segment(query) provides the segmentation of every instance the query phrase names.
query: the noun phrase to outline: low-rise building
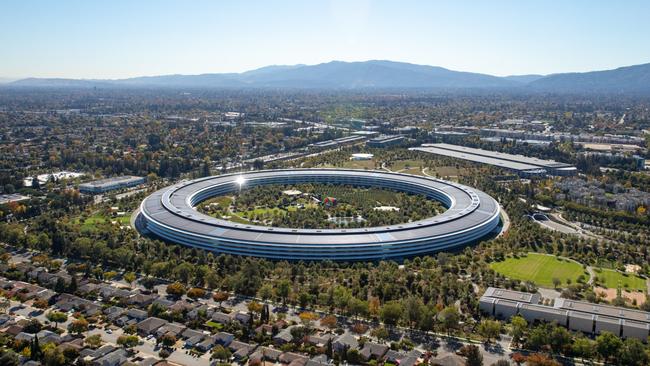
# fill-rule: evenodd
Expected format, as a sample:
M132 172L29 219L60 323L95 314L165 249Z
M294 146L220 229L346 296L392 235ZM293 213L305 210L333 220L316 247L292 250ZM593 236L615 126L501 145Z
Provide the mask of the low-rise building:
M504 289L494 288L488 288L479 301L479 308L484 313L497 318L508 319L515 315L520 315L530 322L538 321L551 322L567 327L572 330L579 331L589 334L599 334L606 331L625 338L629 337L646 341L650 333L650 313L638 310L601 304L597 304L561 298L556 298L553 306L540 304L540 294L532 294Z
M81 193L92 194L98 194L120 189L137 186L146 182L145 178L134 176L122 176L118 177L115 177L97 180L85 183L79 184L79 190Z

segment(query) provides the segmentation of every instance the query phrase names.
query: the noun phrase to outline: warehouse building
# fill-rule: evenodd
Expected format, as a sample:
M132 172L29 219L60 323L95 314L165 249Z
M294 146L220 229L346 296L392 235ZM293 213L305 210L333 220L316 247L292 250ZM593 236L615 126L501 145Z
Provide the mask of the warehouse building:
M540 298L539 294L532 294L504 289L489 287L480 299L479 304L480 310L484 313L502 319L508 319L517 314L521 316L529 322L541 321L546 322L553 322L566 327L571 330L593 335L607 331L624 338L635 338L646 342L650 329L650 313L637 310L600 304L596 304L560 298L556 299L553 306L544 305L539 303Z
M517 172L521 176L538 176L547 174L557 176L571 176L577 174L577 169L570 164L520 155L510 154L443 143L437 143L433 144L424 144L420 147L412 148L410 150L420 151L440 155L499 167Z
M109 191L132 187L145 183L145 178L134 176L121 176L119 177L115 177L98 180L80 184L79 189L80 193L93 194L97 194L104 193Z

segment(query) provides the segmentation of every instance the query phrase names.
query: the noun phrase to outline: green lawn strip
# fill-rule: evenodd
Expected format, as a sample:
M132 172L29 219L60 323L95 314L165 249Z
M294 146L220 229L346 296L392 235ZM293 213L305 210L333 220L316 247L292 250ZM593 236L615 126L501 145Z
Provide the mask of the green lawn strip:
M490 264L491 268L509 278L525 281L531 281L540 286L553 288L553 278L559 279L562 283L562 285L566 285L568 278L574 283L581 274L584 274L587 280L588 275L580 264L553 256L531 253L524 257L516 258L510 257L500 262L495 262Z
M633 274L622 273L614 270L599 268L595 268L594 271L598 279L598 284L604 287L611 288L619 288L632 291L645 291L647 288L646 279Z

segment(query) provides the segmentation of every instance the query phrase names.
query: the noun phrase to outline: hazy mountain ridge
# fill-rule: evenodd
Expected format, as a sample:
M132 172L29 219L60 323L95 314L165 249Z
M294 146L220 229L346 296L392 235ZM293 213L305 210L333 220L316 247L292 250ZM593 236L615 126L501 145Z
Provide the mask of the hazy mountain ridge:
M202 88L316 88L339 89L387 88L448 89L511 89L550 92L563 92L580 93L601 92L624 93L650 92L650 64L623 67L613 70L598 71L582 73L567 73L548 75L516 75L501 77L478 73L455 71L440 67L389 61L374 60L361 62L347 62L335 61L314 65L273 65L241 73L223 73L217 74L148 76L113 80L42 78L28 78L12 82L6 85L21 87L87 87Z

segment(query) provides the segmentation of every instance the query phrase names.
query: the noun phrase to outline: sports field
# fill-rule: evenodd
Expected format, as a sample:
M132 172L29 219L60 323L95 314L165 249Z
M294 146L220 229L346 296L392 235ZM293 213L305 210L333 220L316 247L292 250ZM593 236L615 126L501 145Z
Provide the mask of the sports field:
M634 274L624 274L617 271L606 269L595 269L596 275L598 279L598 283L607 288L619 288L634 291L645 291L647 288L646 283L646 279L639 277Z
M516 258L510 257L503 261L489 264L491 268L509 278L514 279L533 282L539 286L553 288L553 279L556 278L563 282L561 286L565 286L568 278L574 283L581 274L585 274L585 280L590 277L580 264L553 256L533 253L531 253L524 257Z

